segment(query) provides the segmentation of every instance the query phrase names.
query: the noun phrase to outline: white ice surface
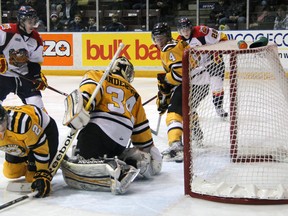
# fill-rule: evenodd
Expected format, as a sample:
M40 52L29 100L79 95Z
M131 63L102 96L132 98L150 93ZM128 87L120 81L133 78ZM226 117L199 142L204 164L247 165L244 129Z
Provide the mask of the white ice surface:
M162 173L151 180L137 180L133 182L126 195L118 196L113 195L109 192L82 191L69 188L64 182L60 169L54 178L52 186L53 190L49 197L42 199L31 198L11 206L0 211L0 216L61 216L65 215L70 216L93 216L97 215L130 216L144 216L169 215L186 216L190 215L197 216L244 216L253 216L257 215L266 216L280 216L288 215L288 210L287 205L269 205L263 206L224 204L192 198L184 195L183 163L178 163L164 162ZM62 125L62 118L64 111L63 96L48 89L43 92L43 97L46 109L49 113L56 121L60 131L59 144L61 145L69 130ZM78 87L81 77L69 77L49 76L48 81L49 85L63 92L69 93L74 89ZM156 79L150 78L136 78L133 84L143 98L143 102L153 97L157 92L157 84ZM5 190L8 181L0 171L0 205L25 195L17 192L9 192ZM163 115L158 136L154 136L154 141L160 150L164 150L167 146L165 119ZM155 100L145 106L151 128L156 129L158 114L156 110ZM3 105L21 105L20 100L15 96L11 94L5 101ZM0 152L0 169L2 169L3 158L4 154Z

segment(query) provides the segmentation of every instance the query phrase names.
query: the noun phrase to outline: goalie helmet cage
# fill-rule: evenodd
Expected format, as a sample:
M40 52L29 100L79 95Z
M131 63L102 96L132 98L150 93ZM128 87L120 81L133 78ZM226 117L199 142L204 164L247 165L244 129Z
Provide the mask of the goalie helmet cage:
M237 41L230 40L213 45L191 48L185 51L183 57L183 80L182 84L183 98L183 130L184 152L184 175L185 193L193 197L219 202L245 204L288 204L288 117L287 113L288 107L288 85L284 70L278 56L278 47L274 44L269 44L264 47L240 50L237 46ZM212 92L207 95L200 103L196 110L199 116L199 123L204 135L203 146L198 146L191 136L195 121L192 117L191 106L193 95L190 75L192 70L191 59L204 61L206 57L211 62L212 56L221 56L225 64L225 73L224 88L225 92L224 103L224 109L229 111L229 116L226 122L217 117L212 100ZM211 69L215 71L220 68L214 64L206 63L215 67ZM194 94L201 94L200 91Z

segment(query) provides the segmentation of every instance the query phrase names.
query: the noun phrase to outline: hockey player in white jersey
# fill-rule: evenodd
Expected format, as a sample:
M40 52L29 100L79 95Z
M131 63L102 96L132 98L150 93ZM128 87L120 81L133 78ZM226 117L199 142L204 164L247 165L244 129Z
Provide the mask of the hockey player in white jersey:
M34 30L38 21L37 12L30 6L21 6L17 14L17 23L12 23L2 24L0 27L0 60L1 64L0 71L0 104L4 101L9 93L17 94L24 104L31 104L39 107L40 108L44 108L44 106L40 90L44 90L47 86L47 81L44 75L41 71L41 64L43 61L43 42L40 36L36 30ZM16 73L23 75L26 79L19 77Z
M75 157L63 161L61 166L63 175L66 182L69 186L79 189L92 190L110 190L115 194L124 194L127 190L130 184L138 174L145 178L150 178L161 171L162 163L162 157L158 149L154 144L150 127L141 101L141 97L131 83L134 77L134 68L131 62L125 57L118 57L112 67L111 72L102 84L101 89L96 96L91 105L88 113L84 108L103 75L103 71L91 70L86 72L80 84L80 87L71 93L67 98L65 103L67 107L63 123L75 129L81 129L77 138L77 143L74 155ZM130 139L134 148L127 148Z
M199 26L193 26L191 21L187 18L182 18L178 20L177 27L178 33L180 34L178 38L187 42L191 48L198 46L215 44L223 41L228 40L227 35L214 29L203 25ZM215 56L203 55L202 58L202 62L206 62L205 70L208 69L210 76L210 87L212 92L213 98L213 103L215 107L216 112L220 117L224 118L228 116L228 113L223 109L224 95L223 83L224 79L225 67L222 57L216 58ZM210 65L206 63L210 61ZM206 59L211 58L208 60Z

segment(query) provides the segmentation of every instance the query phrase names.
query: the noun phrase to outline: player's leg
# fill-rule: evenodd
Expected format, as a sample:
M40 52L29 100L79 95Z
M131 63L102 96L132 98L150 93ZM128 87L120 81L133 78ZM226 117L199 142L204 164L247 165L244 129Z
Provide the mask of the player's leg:
M179 160L183 159L183 151L182 136L183 132L182 105L182 85L179 85L174 91L174 92L171 97L170 104L169 103L168 110L166 120L166 124L168 128L168 142L169 148L168 148L162 152L162 154L164 158L163 159L167 161L172 161Z
M196 141L196 145L200 148L203 144L203 140L204 136L203 137L203 132L200 125L199 118L197 111L198 106L199 106L201 101L209 94L209 85L192 85L192 95L193 95L191 103L192 109L192 127L193 125L192 132L192 139Z
M214 107L215 107L216 112L219 116L224 118L228 116L228 113L224 110L223 106L224 100L224 91L223 86L225 71L225 65L223 61L222 62L218 64L214 63L209 66L208 69L210 77L210 85L212 93Z
M28 182L32 182L34 172L30 172L28 169L28 157L19 157L15 156L5 153L5 160L3 166L3 173L5 177L11 179L15 179L25 176L26 181Z
M16 92L16 85L15 78L13 77L8 77L0 75L0 104L2 104L2 102L6 99L7 95L11 92Z
M23 79L18 79L17 92L16 92L17 94L24 104L31 104L36 106L45 111L44 102L43 104L42 96L41 92L34 89L34 87L33 83Z
M76 147L77 151L77 155L78 154L86 159L95 158L103 158L106 154L106 157L111 158L118 156L125 150L125 147L117 143L113 140L106 134L105 134L99 126L93 123L88 123L79 133L78 137L76 138L78 139Z

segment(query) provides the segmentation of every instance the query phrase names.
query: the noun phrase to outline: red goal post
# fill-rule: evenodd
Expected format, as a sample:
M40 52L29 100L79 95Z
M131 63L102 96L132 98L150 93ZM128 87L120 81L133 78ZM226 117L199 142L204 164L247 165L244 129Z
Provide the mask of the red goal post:
M279 59L277 45L272 44L262 47L250 49L238 49L237 41L231 40L212 45L193 48L185 51L183 57L183 72L182 85L184 159L184 167L185 193L193 197L222 202L257 204L277 204L288 203L288 91L287 77ZM195 70L191 65L191 59L197 59L196 63L206 58L210 60L214 54L221 56L225 64L224 96L224 109L230 112L227 121L222 121L217 115L213 106L211 93L202 100L197 110L200 126L204 134L203 147L198 147L192 137L193 119L191 114L192 82L191 71ZM206 67L211 63L207 62Z

